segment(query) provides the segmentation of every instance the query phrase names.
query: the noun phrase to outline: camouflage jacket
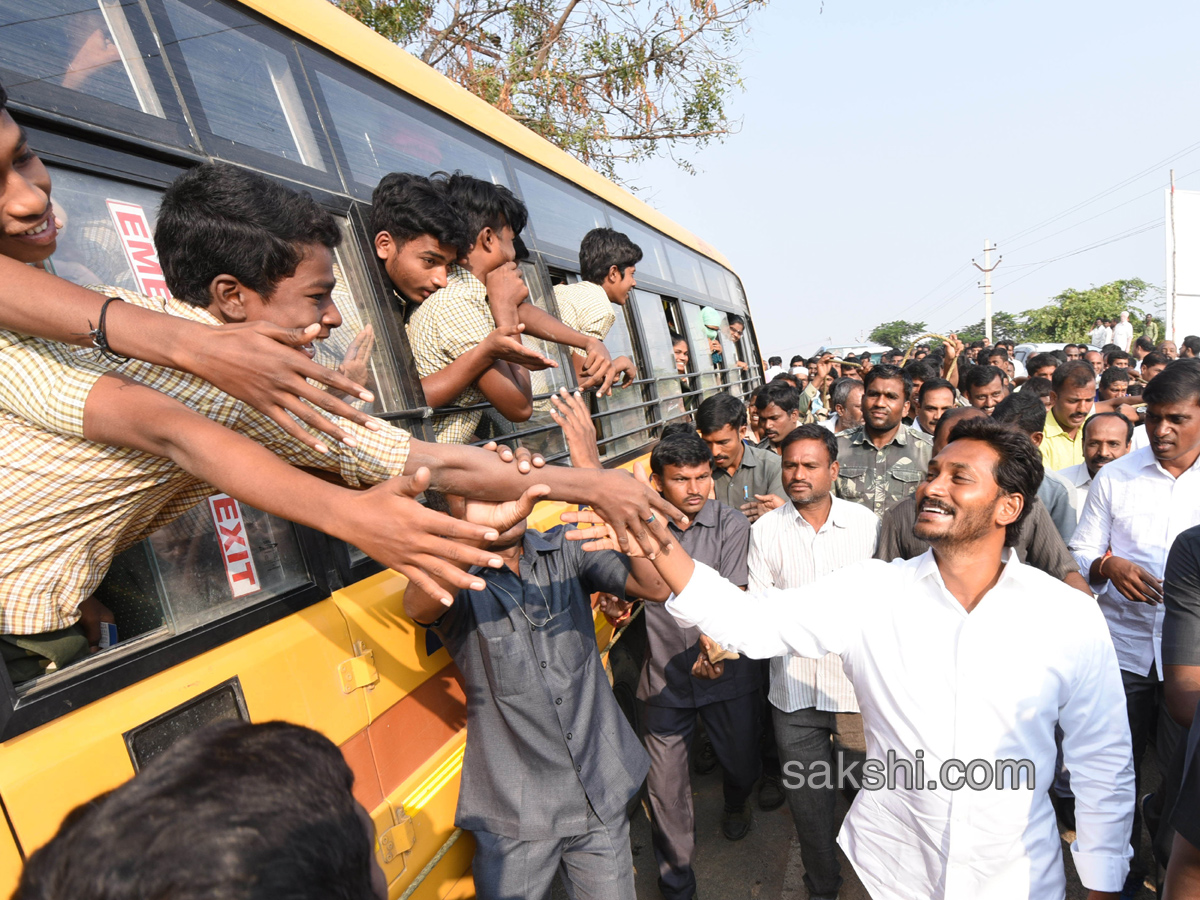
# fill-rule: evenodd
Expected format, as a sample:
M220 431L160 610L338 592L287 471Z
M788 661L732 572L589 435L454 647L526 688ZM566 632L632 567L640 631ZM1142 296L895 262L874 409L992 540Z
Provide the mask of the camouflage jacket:
M867 439L864 426L838 436L838 452L839 474L834 487L834 494L843 499L862 504L880 516L915 492L918 483L924 478L931 455L932 445L915 439L902 424L888 445L880 451Z

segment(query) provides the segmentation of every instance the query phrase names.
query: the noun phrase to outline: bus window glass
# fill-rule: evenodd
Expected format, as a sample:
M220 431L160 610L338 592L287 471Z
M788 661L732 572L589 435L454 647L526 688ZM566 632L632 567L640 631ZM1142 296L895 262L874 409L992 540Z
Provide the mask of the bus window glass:
M734 306L741 311L745 312L747 308L746 299L739 280L733 273L726 270L725 273L730 299Z
M611 396L597 399L596 403L602 416L598 421L601 426L601 439L613 438L599 445L602 458L620 455L646 443L650 434L643 426L650 424L649 407L642 405L647 398L640 385L627 388L614 387ZM624 355L633 360L638 369L639 378L650 377L634 346L626 308L614 304L615 321L604 341L613 358Z
M0 0L0 58L5 69L18 75L16 79L5 77L5 86L18 96L21 83L42 82L79 92L104 101L161 118L165 113L148 74L147 59L157 63L158 51L143 52L134 38L134 27L143 24L130 18L142 16L136 4L117 0L38 0L37 4L23 0Z
M370 190L389 172L411 172L426 175L439 170L452 172L456 170L500 184L507 182L502 160L449 134L449 123L441 130L397 108L404 103L397 90L389 91L348 72L344 76L357 86L350 86L322 71L317 71L317 83L323 95L350 178Z
M700 373L699 386L703 391L702 399L710 395L720 386L718 377L714 372L719 357L713 358L721 351L713 347L711 342L717 339L719 347L719 329L722 318L720 313L710 308L704 308L689 302L682 302L681 305L691 347L691 371Z
M676 283L690 292L698 293L702 295L707 292L698 257L690 250L668 240L667 245L667 252Z
M354 405L373 415L405 408L397 376L399 369L385 340L362 257L357 248L357 240L347 219L338 219L344 239L335 252L335 274L337 285L334 290L334 299L342 318L342 325L332 331L327 339L316 344L316 361L330 368L338 370L375 393L375 401L369 404L356 400Z
M527 422L516 424L507 421L493 410L488 410L481 425L481 437L491 418L495 429L494 436L543 429L537 432L520 437L520 444L541 453L548 458L566 453L566 446L561 432L550 416L552 405L547 396L568 385L566 370L572 366L569 348L525 335L522 341L557 362L559 367L531 373L531 388L534 399L532 416ZM549 312L546 287L537 269L531 262L520 263L524 279L530 290L529 301Z
M517 180L524 200L528 208L532 227L539 243L548 243L568 251L573 255L577 253L582 239L591 229L607 226L606 218L600 205L578 189L568 189L558 184L548 176L518 165Z
M667 283L673 280L663 239L645 227L621 216L611 215L612 225L614 229L627 235L643 251L643 257L636 267L638 277L650 277Z
M290 62L291 55L262 42L268 30L249 19L210 3L205 7L237 22L233 25L205 14L178 0L163 0L173 35L173 50L180 56L196 96L185 95L190 102L198 102L207 130L212 134L325 172L326 165Z
M685 413L684 399L679 396L688 388L688 381L680 376L675 362L671 332L664 309L664 300L660 295L641 289L631 291L631 297L637 308L646 340L646 357L639 369L639 375L655 378L660 405L662 421L666 422L680 417Z
M732 299L729 295L725 269L712 261L706 259L701 262L709 294L713 298L724 303L730 303Z

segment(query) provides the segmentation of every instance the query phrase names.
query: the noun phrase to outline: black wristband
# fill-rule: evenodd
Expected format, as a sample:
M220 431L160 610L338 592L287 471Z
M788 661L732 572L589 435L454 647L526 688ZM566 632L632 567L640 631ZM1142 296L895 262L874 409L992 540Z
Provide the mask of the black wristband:
M99 352L102 357L111 362L118 363L128 362L130 358L119 355L112 351L107 339L106 328L106 318L109 305L114 302L121 302L121 298L109 296L105 300L100 311L98 325L88 333L92 339L93 345Z

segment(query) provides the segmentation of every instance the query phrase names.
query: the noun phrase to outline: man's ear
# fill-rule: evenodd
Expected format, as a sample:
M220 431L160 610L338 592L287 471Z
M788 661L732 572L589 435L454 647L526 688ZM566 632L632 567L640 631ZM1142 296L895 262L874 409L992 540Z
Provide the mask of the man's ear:
M1004 494L999 498L995 511L995 520L998 525L1006 526L1017 520L1024 506L1024 499L1021 494Z
M622 274L620 269L616 265L612 265L609 270L605 278L605 281L611 284L618 284L622 279Z
M209 284L210 309L216 312L220 318L227 322L244 322L247 318L246 302L251 291L234 276L226 274L222 274L215 277Z
M478 234L471 250L478 248L486 253L490 253L494 251L498 240L498 236L490 226L485 226Z
M840 471L840 466L839 462L835 460L831 465L832 478L836 481Z
M397 249L397 245L390 233L386 231L380 231L374 238L375 251L378 258L382 260L386 260Z
M1035 432L1030 436L1031 440L1035 447L1041 448L1040 447L1044 439L1044 432Z
M748 424L740 426L738 430L738 434L739 440L743 440L746 438L748 431Z
M662 481L659 475L651 472L650 479L651 484L655 491L662 493L663 489Z

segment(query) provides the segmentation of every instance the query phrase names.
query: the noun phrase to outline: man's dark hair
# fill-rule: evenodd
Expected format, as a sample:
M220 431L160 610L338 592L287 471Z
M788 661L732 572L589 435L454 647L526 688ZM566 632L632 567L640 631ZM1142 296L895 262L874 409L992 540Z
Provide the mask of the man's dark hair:
M996 421L994 417L978 416L959 421L950 432L949 442L965 439L986 443L1000 457L992 472L1001 491L1007 494L1020 494L1023 498L1022 510L1014 521L1006 526L1005 546L1012 547L1020 535L1021 525L1030 511L1044 476L1044 468L1040 452L1026 434L1012 426Z
M675 421L664 426L659 440L678 435L692 435L696 434L696 429L694 423L687 421Z
M792 444L802 440L810 440L817 441L823 444L826 450L830 465L838 460L838 442L836 437L830 430L819 425L810 423L798 426L786 435L780 443L778 449L781 456L786 452L786 448Z
M996 342L996 347L1005 347L1010 350L1015 349L1015 342L1011 339L1001 339Z
M372 896L371 873L373 847L352 792L353 774L336 745L312 729L282 722L260 724L218 723L187 737L148 763L132 780L70 812L54 838L30 857L14 896L15 900L141 900L170 897L174 900L278 900L365 900Z
M448 203L465 219L469 241L472 247L483 228L489 228L498 233L506 224L511 227L514 235L519 234L528 222L528 211L522 200L506 187L456 171L452 176L442 172L433 173L432 181L443 184Z
M1165 354L1158 351L1154 351L1144 356L1140 364L1143 371L1146 367L1161 366L1167 366L1171 361Z
M1034 377L1027 380L1021 387L1021 393L1028 393L1042 400L1050 396L1053 390L1052 384L1050 380L1042 377Z
M1155 347L1154 343L1148 338L1143 335L1138 337L1135 342L1135 346L1148 353L1154 351Z
M909 375L910 381L914 382L918 380L927 381L938 377L940 370L923 360L915 360L909 362L903 367L903 371Z
M1099 383L1099 388L1111 387L1112 384L1119 382L1131 382L1134 373L1129 368L1109 367L1102 372Z
M381 232L388 232L399 245L425 235L430 235L443 244L454 247L461 255L466 255L476 235L469 234L466 220L447 199L444 182L435 183L427 177L410 173L391 173L384 176L373 191L370 224L372 238Z
M1118 413L1114 412L1104 412L1093 415L1086 419L1082 427L1082 439L1086 444L1088 428L1098 420L1112 419L1116 419L1123 423L1126 427L1126 435L1125 444L1128 446L1131 442L1135 427L1133 423Z
M1134 397L1142 397L1144 386L1142 382L1138 381L1131 381L1127 389L1127 396Z
M1002 361L1006 361L1010 358L1007 352L1003 347L995 346L979 352L977 359L977 364L981 366L991 364L991 360L998 359Z
M1200 358L1200 336L1194 335L1188 335L1182 340L1181 349L1185 348Z
M1150 405L1181 402L1189 400L1200 403L1200 359L1189 358L1173 360L1147 384L1143 393L1143 400Z
M1007 375L1003 370L993 365L980 364L967 370L960 381L960 388L965 394L973 388L979 388L989 385L999 377L1002 385L1006 382Z
M761 412L773 403L786 413L797 412L799 407L800 392L795 386L785 381L774 379L765 385L756 398L755 403L757 409Z
M1105 359L1106 365L1110 367L1114 366L1115 362L1122 359L1127 361L1131 359L1130 355L1126 352L1119 349L1107 352Z
M736 430L747 425L747 415L746 408L742 401L733 397L728 393L721 392L709 397L700 404L696 411L696 427L701 434L712 434L728 426Z
M935 377L924 382L918 393L918 405L923 406L926 396L933 391L938 390L950 390L953 399L955 392L955 388L948 380L941 378Z
M1047 412L1045 406L1039 398L1022 390L1007 397L994 408L992 417L1003 423L1015 425L1028 435L1044 432Z
M341 233L332 215L317 204L309 194L296 192L254 172L222 163L205 163L179 175L165 192L160 205L154 239L167 285L175 296L197 307L210 306L209 285L219 275L230 274L268 301L278 283L294 274L309 248L318 245L333 249L341 242Z
M1085 360L1074 360L1066 363L1056 369L1052 378L1052 388L1055 393L1061 393L1065 386L1080 388L1095 384L1095 372L1090 363Z
M1112 343L1107 343L1100 348L1100 352L1105 355L1111 352L1116 351L1120 349L1116 344Z
M1031 373L1041 368L1050 367L1055 370L1061 362L1052 352L1046 352L1033 355L1026 360L1025 365L1026 370Z
M708 464L711 469L715 464L707 444L693 430L689 433L665 436L657 443L651 453L650 461L651 471L662 478L666 466L671 465L681 467Z
M772 356L767 358L768 366L782 366L782 358L778 356Z
M831 387L829 394L829 401L832 408L836 409L837 406L845 406L848 402L849 398L856 387L862 387L862 382L856 379L844 377L836 380Z
M869 390L874 381L883 380L900 380L904 386L904 395L906 399L912 392L912 380L907 372L896 366L884 364L880 364L872 368L863 378L864 391Z
M1056 367L1068 361L1068 357L1064 349L1049 351L1049 355L1057 361L1054 364Z
M626 235L611 228L602 227L593 229L584 236L580 244L579 259L582 278L587 281L600 284L604 281L612 267L616 266L622 278L628 268L637 264L643 257L643 250Z
M792 357L789 363L789 367L799 365L807 365L808 361L804 356L797 354Z
M984 342L981 340L971 341L967 346L967 349L973 349L978 350L984 348Z

